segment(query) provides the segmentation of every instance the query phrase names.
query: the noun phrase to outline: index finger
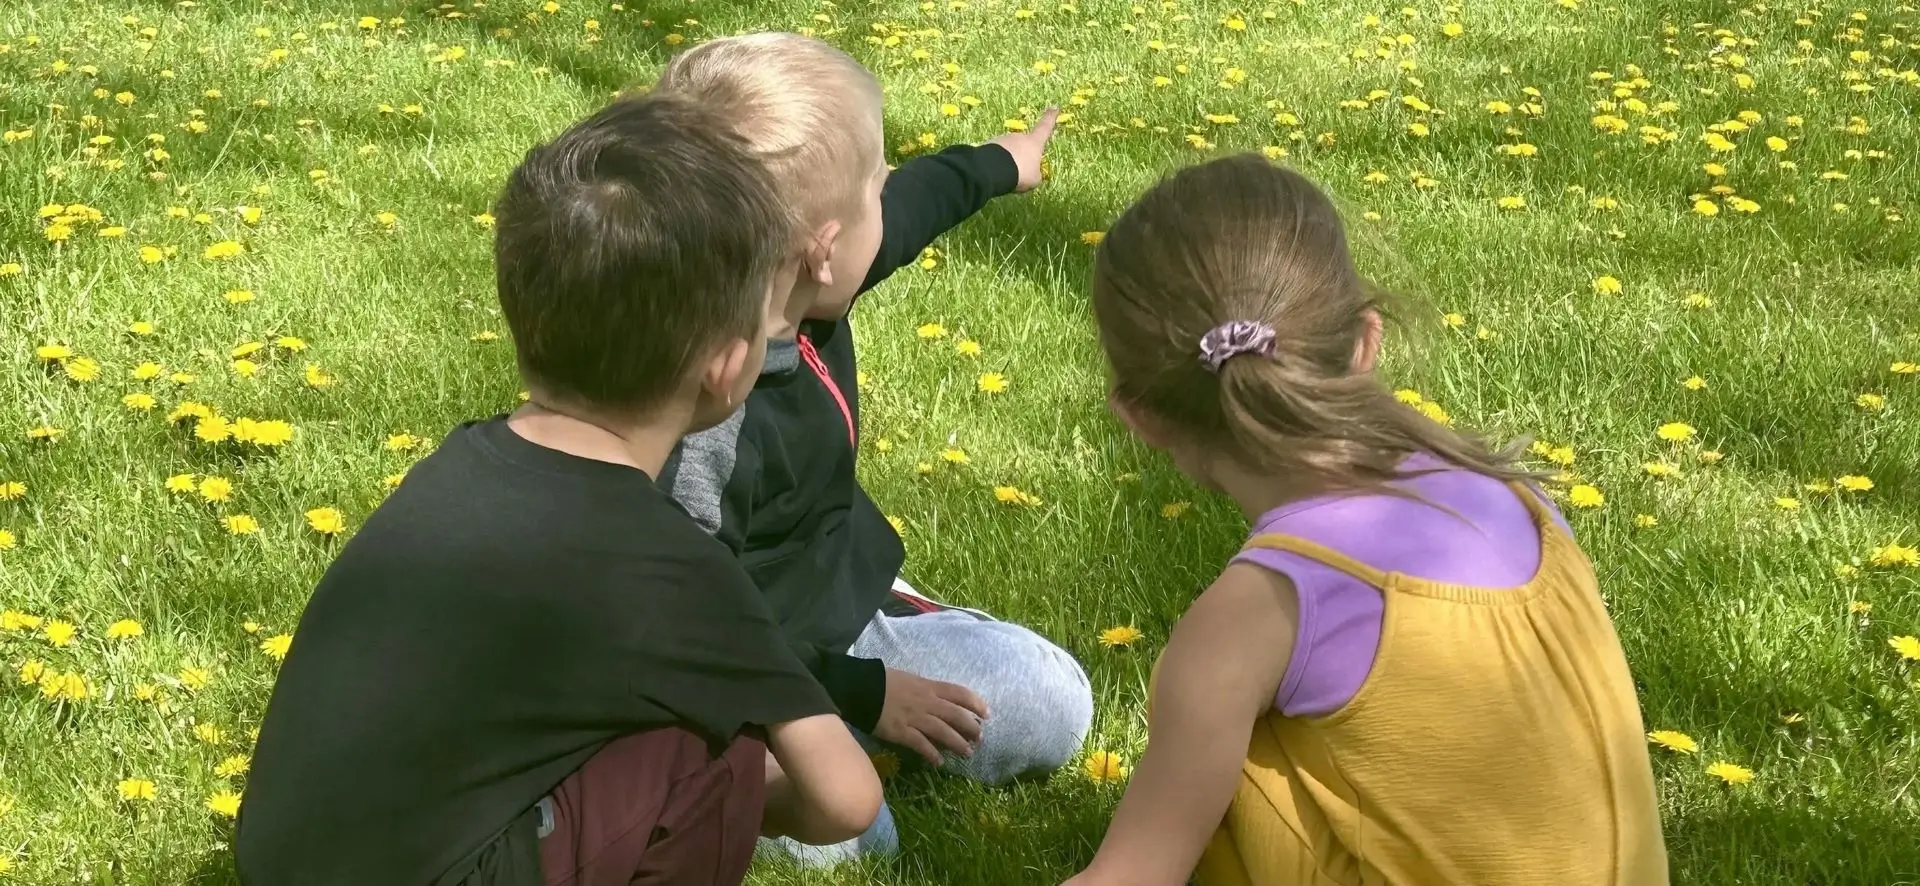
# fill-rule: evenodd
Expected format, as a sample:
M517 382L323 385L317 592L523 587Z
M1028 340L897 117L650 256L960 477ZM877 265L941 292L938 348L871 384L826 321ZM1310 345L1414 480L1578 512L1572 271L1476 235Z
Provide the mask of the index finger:
M982 698L967 687L957 684L943 682L938 684L936 694L944 699L967 709L983 720L989 716L988 706Z
M1049 106L1043 112L1032 128L1032 132L1044 142L1050 139L1060 114L1059 106Z

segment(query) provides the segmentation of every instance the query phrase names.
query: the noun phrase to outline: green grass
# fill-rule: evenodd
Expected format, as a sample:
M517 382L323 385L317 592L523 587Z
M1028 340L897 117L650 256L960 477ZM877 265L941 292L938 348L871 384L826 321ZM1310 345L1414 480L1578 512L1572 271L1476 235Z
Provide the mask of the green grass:
M905 522L911 580L926 590L1030 624L1086 661L1100 704L1090 747L1136 758L1144 745L1143 684L1158 643L1245 531L1231 506L1194 490L1108 418L1084 293L1091 248L1082 243L1166 169L1229 151L1278 147L1348 208L1364 272L1417 300L1390 371L1468 425L1573 446L1572 472L1607 499L1570 517L1597 565L1639 682L1648 725L1696 737L1698 755L1655 755L1677 882L1891 884L1920 878L1920 675L1887 641L1920 632L1920 569L1873 566L1873 552L1920 542L1920 377L1889 370L1920 357L1920 206L1914 6L1828 5L1494 1L1469 10L1325 0L1232 7L1222 2L1034 3L1024 19L1010 0L628 4L566 0L550 15L533 0L433 2L19 2L0 21L0 131L33 131L0 147L0 261L22 267L0 281L0 479L26 483L25 497L0 502L0 608L78 626L68 646L33 628L0 633L0 883L230 884L230 824L204 801L245 781L213 769L249 746L275 672L262 640L287 631L339 542L309 531L303 513L326 505L357 526L419 451L389 450L390 434L441 435L456 422L512 408L517 385L494 312L487 231L474 222L522 151L656 70L674 41L755 28L814 28L872 65L889 88L889 143L981 141L1049 103L1077 99L1051 150L1052 181L1032 196L1004 199L944 239L932 268L909 268L863 302L856 320L867 383L863 477L879 503ZM826 875L757 870L754 883L1053 883L1089 859L1117 793L1071 770L1044 782L997 790L916 774L890 786L907 844L901 858ZM183 400L298 428L290 444L262 451L196 443L164 419ZM1632 65L1648 112L1615 111L1635 128L1608 136L1590 121ZM1760 212L1691 213L1712 161ZM105 216L54 246L34 212L48 203L90 205ZM88 698L53 702L15 677L31 662L81 676ZM231 349L288 334L306 342L299 354L269 349L256 378L235 377ZM230 477L232 499L217 505L164 487L177 473ZM51 342L99 363L99 379L82 384L34 355ZM1706 128L1749 109L1761 115L1724 155L1702 143ZM1100 648L1098 630L1137 624L1148 640L1127 651ZM1729 789L1703 771L1715 759L1752 767L1755 781ZM189 385L128 377L145 360L196 376ZM994 501L994 485L1016 485L1046 502L1027 510ZM1806 491L1846 474L1872 478L1871 492ZM1671 420L1698 428L1694 441L1669 445L1653 432ZM153 800L122 800L122 779L151 780ZM230 536L221 517L252 515L258 534ZM982 372L1006 373L1008 392L980 394ZM231 261L201 257L228 238L246 247ZM309 362L338 381L321 390L302 383ZM1672 142L1643 145L1641 125L1672 130ZM173 258L145 264L140 246L178 247ZM119 619L140 623L138 638L107 639ZM136 391L156 398L150 413L121 405ZM149 132L165 136L163 162L145 155ZM50 445L26 436L42 424L65 431ZM938 459L949 444L971 455L965 468ZM1522 140L1539 150L1531 159L1494 150ZM980 342L979 358L956 355L959 336Z

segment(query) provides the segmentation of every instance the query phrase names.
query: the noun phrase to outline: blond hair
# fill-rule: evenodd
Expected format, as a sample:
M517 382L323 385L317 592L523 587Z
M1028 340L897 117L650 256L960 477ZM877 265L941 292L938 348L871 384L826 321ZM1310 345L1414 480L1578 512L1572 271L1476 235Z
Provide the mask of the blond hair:
M1305 479L1323 491L1393 493L1404 456L1418 451L1501 480L1530 480L1535 476L1517 465L1518 447L1495 450L1478 436L1445 427L1397 399L1373 372L1353 372L1352 359L1374 313L1384 314L1385 294L1362 280L1350 257L1341 218L1329 198L1305 177L1248 153L1181 170L1148 191L1113 224L1096 253L1091 300L1101 343L1113 372L1114 395L1165 422L1184 437L1228 455L1244 466ZM1261 350L1213 363L1203 360L1202 340L1212 329L1237 321L1262 330L1273 337Z
M881 110L883 99L880 85L872 73L846 53L818 39L793 33L765 32L715 39L671 58L661 75L657 89L687 94L727 115L774 174L782 197L803 224L815 225L858 209L866 183L882 161Z

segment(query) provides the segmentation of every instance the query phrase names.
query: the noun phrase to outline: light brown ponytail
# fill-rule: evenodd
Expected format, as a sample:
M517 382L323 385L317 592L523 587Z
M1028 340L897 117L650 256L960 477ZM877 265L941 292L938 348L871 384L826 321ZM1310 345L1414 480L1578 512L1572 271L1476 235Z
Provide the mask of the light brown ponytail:
M1252 154L1220 159L1178 172L1143 195L1111 228L1096 255L1092 305L1119 396L1195 440L1216 448L1250 468L1298 477L1325 491L1388 491L1405 456L1418 451L1504 481L1535 478L1517 465L1518 446L1495 451L1477 436L1452 430L1398 400L1374 373L1352 371L1353 354L1375 315L1386 315L1383 295L1365 284L1353 267L1337 210L1309 180ZM1212 367L1201 359L1200 342L1211 330L1234 321L1246 321L1274 331L1270 352L1244 353Z

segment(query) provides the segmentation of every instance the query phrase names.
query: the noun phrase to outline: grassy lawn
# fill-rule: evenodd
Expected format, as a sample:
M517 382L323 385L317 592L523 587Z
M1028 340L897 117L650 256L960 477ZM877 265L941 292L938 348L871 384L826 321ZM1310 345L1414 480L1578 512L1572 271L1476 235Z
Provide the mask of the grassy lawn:
M0 27L0 749L0 883L231 884L229 816L284 641L322 569L397 477L455 423L513 408L518 388L492 296L487 205L519 154L626 87L646 83L674 46L748 28L811 29L865 60L888 85L887 134L898 155L992 136L1057 102L1072 112L1053 144L1049 185L997 203L861 304L866 484L903 529L916 586L1036 627L1087 663L1100 704L1089 748L1132 761L1142 751L1144 683L1159 641L1245 531L1230 505L1194 490L1107 417L1084 290L1094 233L1164 170L1231 151L1267 149L1323 182L1348 211L1363 270L1413 299L1389 371L1458 423L1540 440L1539 459L1564 467L1563 503L1598 568L1639 682L1649 729L1683 731L1698 750L1655 752L1677 882L1892 885L1920 876L1920 649L1894 641L1920 633L1920 264L1919 16L1911 4L1488 0L1472 9L1431 3L983 0L704 3L372 0L14 0ZM906 846L900 859L823 875L758 869L753 883L1054 883L1089 859L1119 790L1075 768L1042 782L993 790L917 774L890 783ZM1136 646L1104 648L1099 631L1127 624L1145 632ZM1040 505L1001 504L996 485L1031 492ZM1723 760L1752 771L1733 785L1708 771Z

